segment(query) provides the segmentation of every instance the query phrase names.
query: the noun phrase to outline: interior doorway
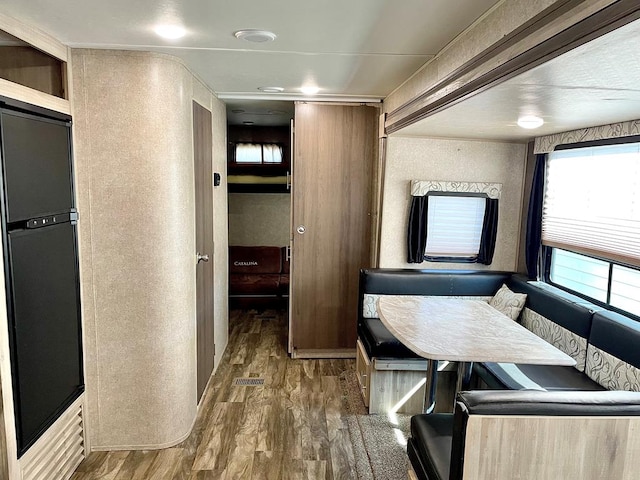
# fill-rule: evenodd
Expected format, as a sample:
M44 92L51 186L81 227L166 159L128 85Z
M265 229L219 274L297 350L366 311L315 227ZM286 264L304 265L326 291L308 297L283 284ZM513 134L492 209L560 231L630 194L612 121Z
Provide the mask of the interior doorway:
M214 293L213 240L214 236L213 225L213 189L212 166L212 117L211 112L197 103L193 101L193 132L196 216L196 245L195 260L197 264L196 268L197 316L197 397L199 402L213 370L214 360Z
M289 294L289 257L291 202L291 156L292 148L290 123L294 112L293 102L275 101L227 101L228 175L229 255L229 300L231 309L256 310L260 312L271 309L287 311Z

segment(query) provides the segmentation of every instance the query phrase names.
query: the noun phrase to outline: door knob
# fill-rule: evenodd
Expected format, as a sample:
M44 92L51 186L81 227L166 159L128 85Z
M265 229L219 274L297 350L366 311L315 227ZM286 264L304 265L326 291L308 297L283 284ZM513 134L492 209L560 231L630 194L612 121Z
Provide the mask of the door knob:
M197 263L201 262L199 261L208 262L209 260L209 256L210 255L197 253L196 255L197 259Z
M299 225L296 230L298 234L304 234L306 230L306 227L303 225Z

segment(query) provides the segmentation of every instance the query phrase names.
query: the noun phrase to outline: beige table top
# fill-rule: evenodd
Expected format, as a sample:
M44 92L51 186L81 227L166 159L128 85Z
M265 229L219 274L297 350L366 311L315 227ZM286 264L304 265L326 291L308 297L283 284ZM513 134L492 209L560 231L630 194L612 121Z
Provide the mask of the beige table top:
M378 302L378 312L383 323L394 336L414 352L426 359L474 362L501 362L574 366L575 360L483 301L466 299L405 297L401 296L381 296Z

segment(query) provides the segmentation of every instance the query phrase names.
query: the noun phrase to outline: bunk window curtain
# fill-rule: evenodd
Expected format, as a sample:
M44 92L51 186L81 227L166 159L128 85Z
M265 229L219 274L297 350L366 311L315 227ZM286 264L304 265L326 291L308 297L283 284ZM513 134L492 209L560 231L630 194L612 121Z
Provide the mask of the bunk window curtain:
M235 162L239 164L281 164L283 161L283 149L281 145L275 144L267 144L237 143L235 149Z
M542 244L548 246L635 266L640 268L640 143L630 143L553 151L547 159L547 177L542 219Z
M420 263L424 261L473 262L489 265L492 261L496 243L499 210L498 206L502 185L494 183L420 181L414 180L411 184L411 202L407 232L408 263Z

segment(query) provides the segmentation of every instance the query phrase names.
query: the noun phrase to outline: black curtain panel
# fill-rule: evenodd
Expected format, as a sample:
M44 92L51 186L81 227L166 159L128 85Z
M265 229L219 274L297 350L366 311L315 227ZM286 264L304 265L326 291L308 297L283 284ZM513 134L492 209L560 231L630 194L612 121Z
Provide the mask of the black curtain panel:
M479 251L477 259L477 263L491 265L495 250L498 224L499 203L498 199L487 198Z
M427 219L428 199L427 194L423 196L412 196L412 200L409 217L407 237L408 257L408 263L423 263L427 237Z
M526 267L529 279L537 279L538 273L538 261L541 244L542 230L542 213L544 197L545 167L546 169L546 154L538 154L536 157L536 163L532 183L528 212L526 233L525 252Z

